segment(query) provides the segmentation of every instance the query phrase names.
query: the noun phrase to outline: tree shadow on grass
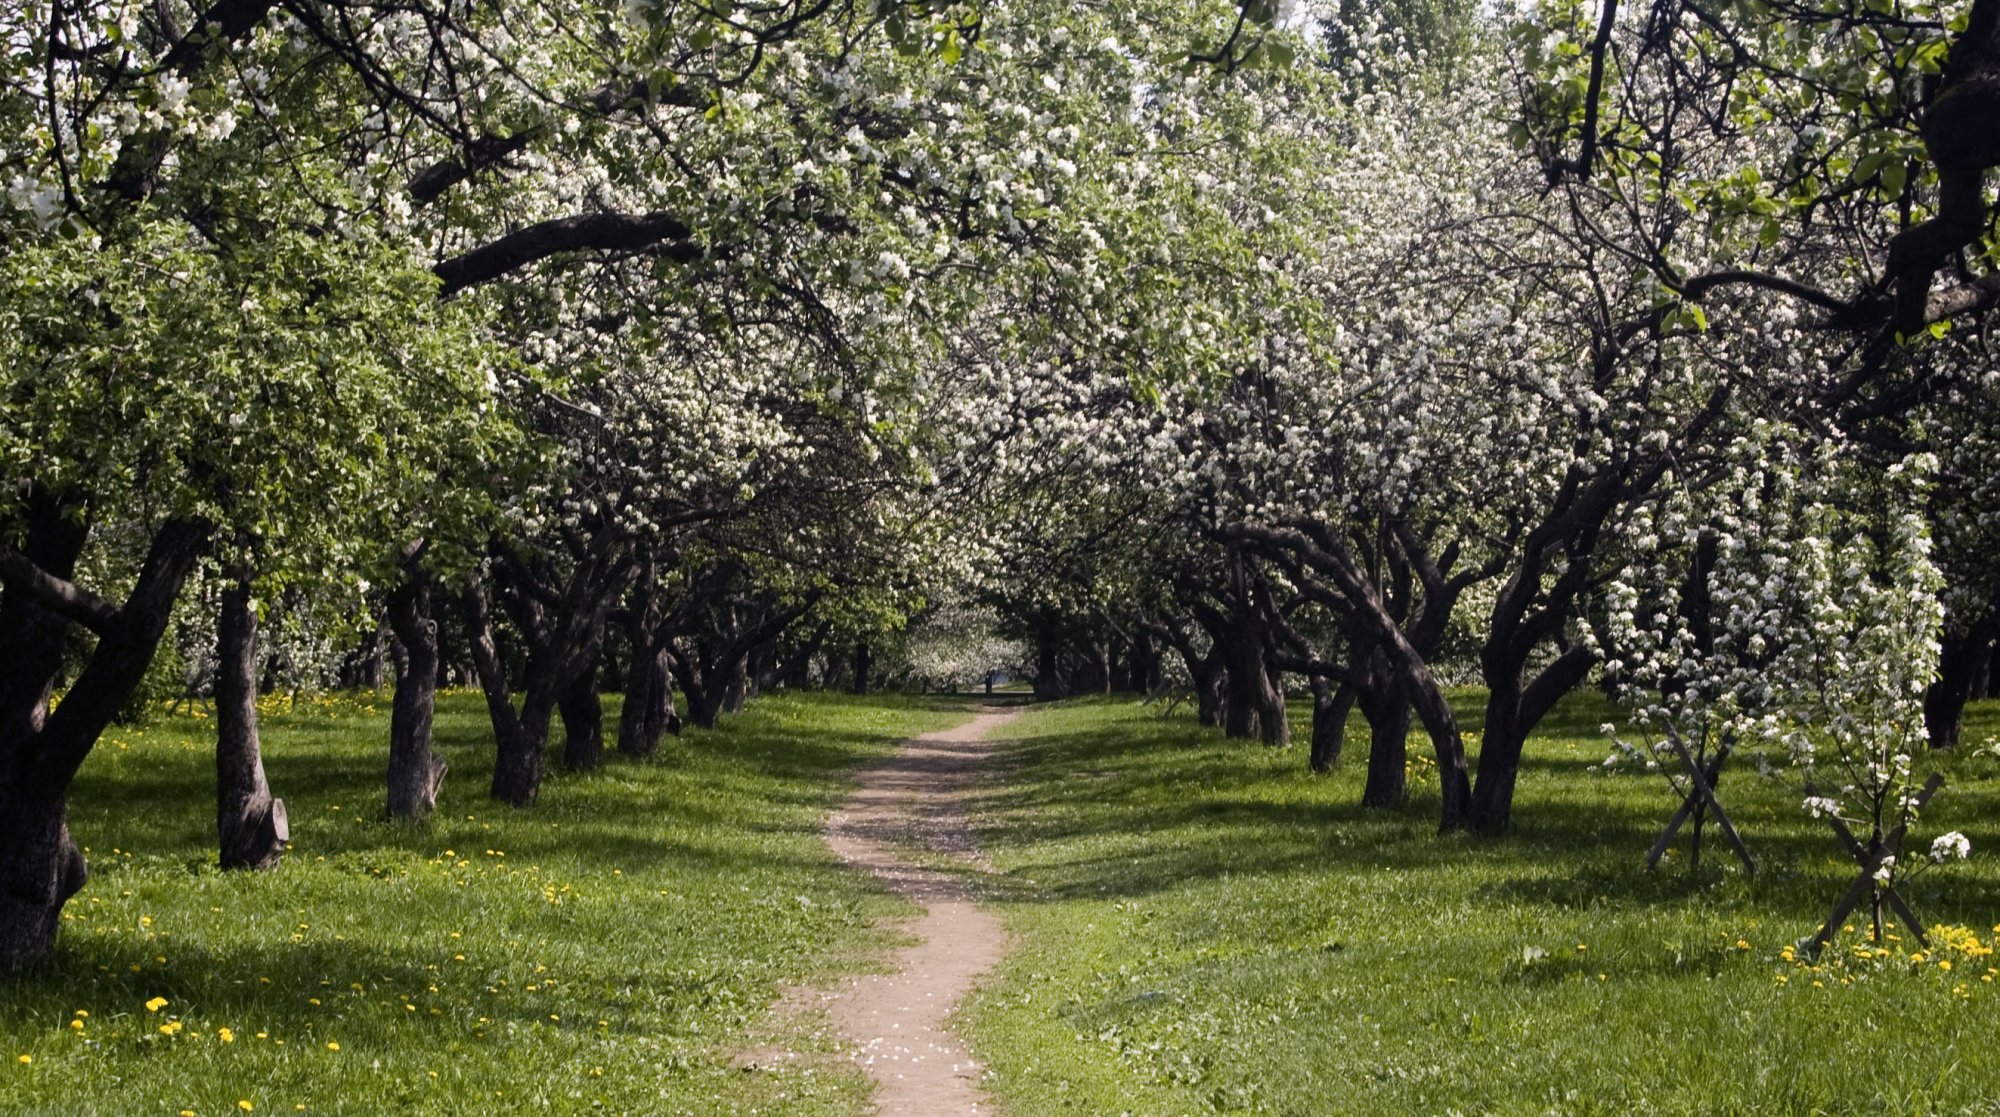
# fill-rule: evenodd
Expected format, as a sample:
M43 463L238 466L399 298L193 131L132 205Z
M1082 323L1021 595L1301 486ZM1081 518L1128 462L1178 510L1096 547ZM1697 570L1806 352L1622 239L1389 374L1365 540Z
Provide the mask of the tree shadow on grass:
M1708 827L1703 874L1691 884L1684 870L1685 830L1665 868L1648 872L1642 859L1678 804L1662 777L1597 777L1589 771L1601 758L1594 741L1566 754L1532 750L1521 766L1523 794L1513 829L1503 836L1435 836L1436 786L1418 787L1402 809L1375 812L1357 805L1362 762L1328 780L1285 770L1303 751L1276 754L1253 743L1228 741L1186 723L1141 716L1085 729L1020 737L1008 743L1003 785L975 795L975 811L1006 820L1028 850L1047 854L1019 871L1038 886L1011 890L1018 898L1138 897L1194 880L1318 871L1331 875L1376 871L1410 874L1450 864L1527 867L1475 887L1467 899L1580 911L1606 902L1665 907L1695 901L1753 905L1810 924L1853 875L1832 834L1799 815L1784 789L1741 772L1721 789L1763 871L1745 882L1718 830ZM2000 882L1986 874L1954 880L1946 903L1937 889L1911 896L1913 904L1935 901L1925 918L1948 922L1990 920ZM1937 827L1993 817L2000 790L1988 773L1979 773L1949 811L1930 821ZM1549 724L1556 733L1593 738L1610 705L1588 694L1559 708Z

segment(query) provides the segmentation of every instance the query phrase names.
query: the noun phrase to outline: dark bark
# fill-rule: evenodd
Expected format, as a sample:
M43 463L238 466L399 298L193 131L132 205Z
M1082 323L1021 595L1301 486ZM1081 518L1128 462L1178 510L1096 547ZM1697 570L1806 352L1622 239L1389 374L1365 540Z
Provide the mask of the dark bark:
M718 723L723 701L721 687L712 685L713 680L703 676L693 653L675 654L670 661L674 677L686 699L687 721L699 728L712 729Z
M661 736L670 727L678 733L678 717L674 714L670 659L653 564L650 559L643 561L635 583L631 607L624 617L630 654L618 733L618 752L629 757L648 757L656 752Z
M684 222L667 214L631 214L596 213L544 221L512 232L461 255L435 264L433 271L440 280L439 296L445 299L469 287L492 281L555 254L585 250L630 251L659 248L668 257L685 263L700 258L701 247L693 241L693 230Z
M67 510L31 492L21 550L0 555L28 562L31 572L14 563L0 564L0 649L8 653L0 713L0 970L43 958L53 946L63 904L81 887L87 875L82 854L67 831L65 798L72 779L105 728L141 682L170 617L172 605L209 538L207 524L173 519L157 529L127 600L107 616L86 618L72 613L64 600L87 596L68 582L87 532ZM99 640L57 709L49 708L68 620L95 630ZM66 587L74 593L48 593Z
M598 685L598 670L594 665L585 670L564 693L557 706L565 729L564 765L571 772L593 771L602 768L605 759L604 724L602 703Z
M819 598L817 591L790 605L735 601L722 612L721 630L705 640L692 640L676 646L671 667L687 698L689 720L703 728L713 728L723 711L739 712L748 689L748 663L754 651L779 641L790 626L809 613ZM855 649L857 693L864 693L870 657L865 642ZM751 623L743 623L745 609L756 606L758 619Z
M831 622L824 621L816 626L806 642L784 658L784 665L779 672L784 686L802 689L811 686L811 664L818 655L831 629Z
M1476 783L1471 801L1472 821L1478 829L1496 833L1507 827L1521 758L1527 737L1557 703L1587 678L1594 657L1580 645L1564 651L1525 687L1518 685L1524 669L1521 663L1494 663L1485 671L1490 686Z
M218 628L218 668L216 684L216 752L219 865L224 869L270 869L281 861L289 833L283 801L272 797L261 760L257 708L259 664L256 615L248 571L239 571L222 594Z
M679 718L673 707L673 696L669 653L664 648L642 654L635 652L630 665L624 703L620 716L618 750L623 755L635 757L649 756L656 752L661 736L668 731L679 732Z
M865 695L869 693L873 658L868 642L864 640L856 644L852 658L852 667L851 690L855 695Z
M1314 698L1309 762L1310 770L1323 775L1339 767L1343 756L1346 725L1357 696L1356 688L1345 683L1336 687L1328 678L1314 677L1311 684Z
M1396 705L1413 705L1430 738L1436 758L1441 791L1440 833L1462 829L1469 821L1470 791L1465 754L1455 714L1413 636L1429 644L1444 625L1440 610L1428 607L1412 620L1411 632L1406 634L1394 604L1343 540L1320 525L1307 524L1301 529L1271 529L1232 524L1231 535L1288 549L1329 581L1360 645L1370 648L1371 671L1379 671L1385 688L1401 689L1402 703L1393 702L1386 694L1372 699L1383 723L1371 716L1371 725L1393 725ZM1419 574L1428 582L1440 580L1429 562L1422 563L1426 570L1407 570L1401 577ZM1409 552L1406 556L1414 564L1418 556ZM1413 551L1405 540L1404 551Z
M545 743L553 710L553 695L540 688L530 688L521 712L515 712L505 666L501 662L483 581L476 577L469 582L463 598L471 653L496 735L496 763L491 788L492 797L517 807L529 807L537 801L543 776Z
M1977 240L1989 221L1984 172L2000 163L2000 81L2000 0L1973 0L1966 29L1951 43L1948 65L1921 123L1922 136L1939 179L1936 214L1898 233L1890 242L1884 276L1895 284L1895 329L1914 336L1930 319L1930 290L1934 277Z
M1939 749L1955 747L1959 740L1964 709L1972 697L1979 693L1982 682L1989 673L1995 650L1995 639L2000 636L2000 610L1990 609L1960 632L1947 631L1942 638L1938 676L1925 695L1926 730L1931 747Z
M765 693L780 685L784 663L778 647L765 645L752 650L748 663L746 697Z
M1033 696L1038 701L1053 701L1065 696L1065 688L1060 669L1059 647L1053 638L1045 634L1038 637L1036 674L1033 683Z
M737 655L724 664L724 691L723 704L725 712L735 715L742 713L752 689L750 662L754 655L755 651L745 654Z
M1130 682L1131 689L1143 694L1151 694L1159 690L1162 682L1162 669L1160 652L1151 634L1142 629L1134 633L1130 646L1128 658Z
M1597 539L1607 518L1634 493L1649 491L1664 468L1664 458L1643 467L1568 478L1552 510L1523 540L1512 572L1498 590L1481 651L1481 673L1490 693L1470 811L1474 828L1497 833L1509 824L1520 758L1527 736L1554 705L1586 678L1593 659L1579 647L1567 648L1532 680L1525 679L1527 667L1537 648L1558 640L1578 598L1589 587Z
M86 861L67 829L65 798L32 785L0 787L0 973L46 957L55 942L63 904L81 889L87 878Z
M1266 662L1261 634L1245 627L1227 636L1223 645L1227 692L1224 708L1224 729L1229 737L1244 739L1256 738L1273 745L1286 745L1289 741L1289 725L1282 695Z
M9 762L41 730L61 667L70 620L47 606L43 600L9 581L0 602L0 663L7 666L0 673L0 743ZM44 497L32 494L27 501L27 535L22 551L7 557L18 560L23 573L68 584L87 538L87 528L67 509Z
M405 563L405 582L388 596L387 618L401 653L395 657L396 683L393 700L387 780L387 812L391 818L418 819L432 812L448 765L434 750L433 725L440 656L438 628L433 615L433 584L427 572L414 560Z
M1407 798L1407 741L1411 720L1411 704L1402 680L1389 664L1387 655L1378 649L1370 657L1366 684L1357 690L1358 703L1370 727L1370 750L1362 801L1364 807L1381 809L1401 807Z

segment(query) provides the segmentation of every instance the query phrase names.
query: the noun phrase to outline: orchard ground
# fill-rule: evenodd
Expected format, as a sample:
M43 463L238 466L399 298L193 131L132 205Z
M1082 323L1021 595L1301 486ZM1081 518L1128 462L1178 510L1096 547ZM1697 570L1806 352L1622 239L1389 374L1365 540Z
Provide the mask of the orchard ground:
M1232 742L1129 700L1088 700L1038 707L1005 728L974 810L994 873L985 884L1012 934L1010 954L958 1016L1001 1113L1992 1113L2000 1102L2000 980L1988 955L2000 917L2000 760L1977 747L2000 728L2000 706L1977 706L1922 835L1955 827L1973 839L1973 860L1924 874L1910 888L1918 913L1945 927L1938 950L1845 934L1818 970L1785 956L1852 876L1831 832L1799 811L1796 793L1742 765L1724 775L1722 793L1761 863L1747 878L1717 843L1696 880L1678 862L1648 874L1639 860L1674 804L1657 774L1601 775L1603 706L1573 698L1532 743L1511 835L1434 837L1436 780L1417 767L1412 802L1398 813L1360 810L1360 720L1340 773L1307 777L1301 752ZM266 705L266 765L293 818L294 851L274 874L222 874L213 869L211 724L193 716L111 733L72 796L72 827L91 851L92 881L70 905L55 959L5 983L0 1005L0 1113L472 1112L533 1107L565 1112L850 1114L866 1111L868 1087L812 1013L769 1011L784 992L879 967L909 906L834 863L819 830L859 767L907 737L961 721L978 700L769 695L718 731L671 739L658 758L552 780L532 812L488 803L491 737L477 696L453 693L440 706L439 741L453 767L439 815L419 827L381 820L387 698L344 696ZM736 1055L752 1044L802 1056L745 1067ZM1477 694L1457 695L1476 735Z

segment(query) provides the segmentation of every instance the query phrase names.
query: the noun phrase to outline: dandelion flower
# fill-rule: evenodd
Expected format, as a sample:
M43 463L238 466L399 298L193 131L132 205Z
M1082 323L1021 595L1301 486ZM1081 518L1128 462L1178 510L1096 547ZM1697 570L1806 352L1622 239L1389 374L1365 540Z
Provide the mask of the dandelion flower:
M341 1049L339 1043L330 1041L326 1045L327 1050L333 1052L337 1052Z
M32 1055L24 1053L18 1056L17 1062L23 1065L30 1065L33 1061Z
M169 1003L167 998L156 996L145 1002L144 1007L150 1012L157 1012Z

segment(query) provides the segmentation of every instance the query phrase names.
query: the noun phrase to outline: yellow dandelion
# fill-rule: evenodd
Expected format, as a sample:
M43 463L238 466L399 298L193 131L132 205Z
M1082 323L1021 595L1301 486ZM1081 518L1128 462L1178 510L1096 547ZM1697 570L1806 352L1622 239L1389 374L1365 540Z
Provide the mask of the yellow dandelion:
M24 1053L18 1056L17 1061L22 1065L30 1065L33 1061L32 1055Z
M254 1105L249 1099L242 1099L237 1103L239 1110L247 1112L254 1110Z
M333 1052L337 1052L340 1050L340 1046L338 1042L328 1042L326 1045L327 1050Z
M79 1019L73 1019L70 1023L71 1030L82 1030L85 1026L84 1022Z
M1948 972L1952 969L1952 963L1948 960L1940 960L1938 964L1940 970Z
M170 1003L167 998L156 996L143 1003L148 1012L157 1012Z
M225 1027L218 1028L218 1037L225 1043L233 1043L235 1039L235 1035L232 1029Z

